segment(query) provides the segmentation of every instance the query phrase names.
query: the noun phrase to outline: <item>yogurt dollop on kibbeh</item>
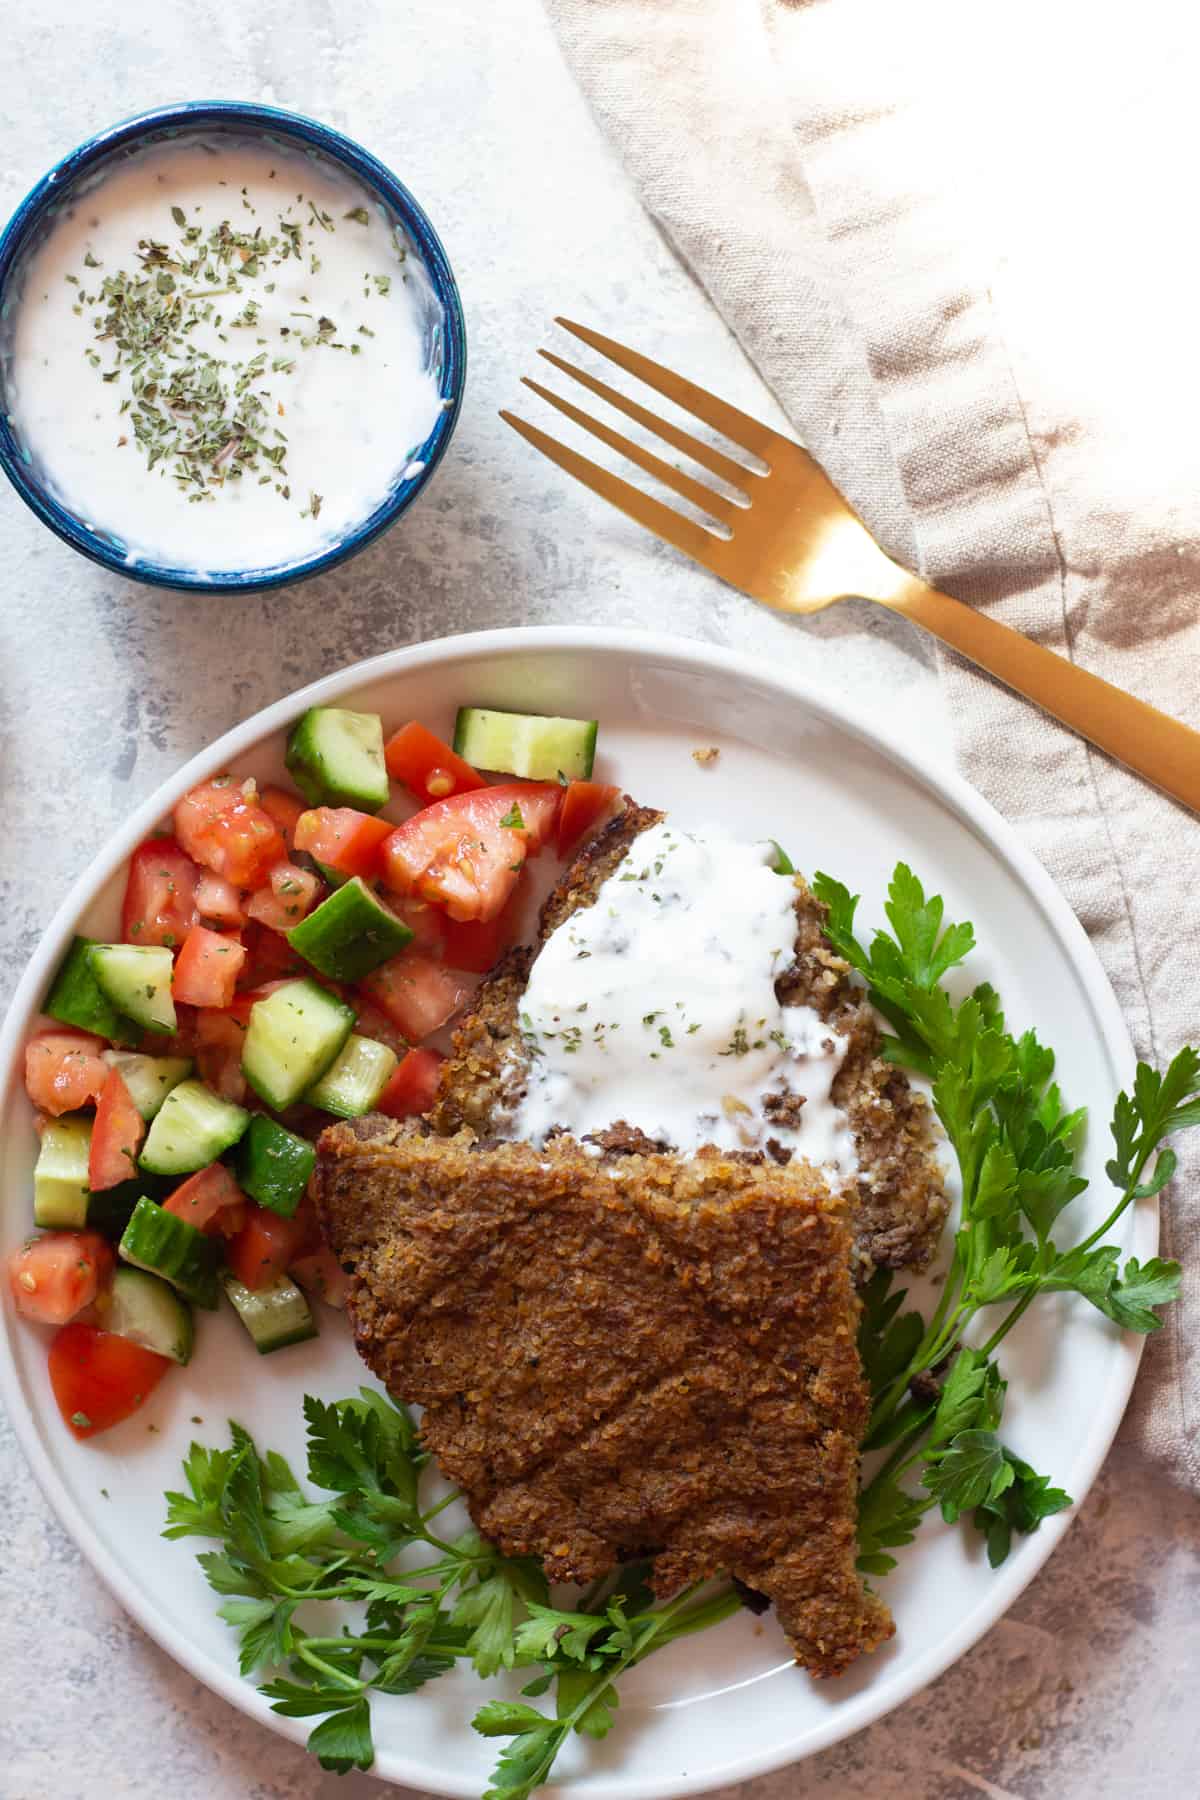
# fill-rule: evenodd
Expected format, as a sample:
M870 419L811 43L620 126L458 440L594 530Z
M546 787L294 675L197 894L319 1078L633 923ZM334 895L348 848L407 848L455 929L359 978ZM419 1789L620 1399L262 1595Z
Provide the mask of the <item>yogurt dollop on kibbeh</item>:
M593 904L575 912L549 936L532 966L519 1018L529 1066L525 1092L511 1126L514 1135L540 1143L556 1125L581 1138L621 1122L683 1153L711 1143L727 1150L774 1148L797 1153L841 1182L859 1167L850 1122L829 1094L849 1046L810 1005L781 1005L774 984L791 958L796 929L794 885L770 867L771 846L740 841L715 825L691 832L665 821L638 836L621 866L601 887Z
M329 162L243 136L214 135L136 150L66 207L25 267L11 343L6 402L22 443L61 503L95 529L120 538L130 559L213 572L274 566L311 556L369 516L433 429L443 404L427 353L428 325L440 308L421 266L376 198Z

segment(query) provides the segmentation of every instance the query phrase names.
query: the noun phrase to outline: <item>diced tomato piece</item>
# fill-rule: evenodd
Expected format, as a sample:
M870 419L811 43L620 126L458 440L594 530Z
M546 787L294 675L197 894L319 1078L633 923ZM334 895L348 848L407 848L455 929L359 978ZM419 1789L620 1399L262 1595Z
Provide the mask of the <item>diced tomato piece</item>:
M383 846L385 881L400 894L415 894L445 907L453 920L490 920L502 911L515 886L527 855L541 847L552 836L562 790L554 783L511 784L479 789L430 805L393 831Z
M161 837L148 840L135 850L130 860L121 918L121 940L138 945L177 946L198 918L195 895L200 873L195 863L174 838Z
M88 1438L123 1421L138 1409L169 1368L169 1360L123 1337L77 1322L65 1325L54 1338L49 1353L50 1380L61 1415L76 1438Z
M413 937L407 949L439 957L444 947L448 917L441 907L414 896L402 896L389 894L389 903L392 909L413 932Z
M322 1246L319 1250L293 1261L288 1272L300 1286L329 1305L339 1310L344 1308L349 1279L329 1248Z
M359 990L350 994L349 998L357 1013L355 1031L360 1035L387 1045L400 1059L406 1054L409 1047L408 1040L392 1020Z
M226 1008L233 999L238 977L246 959L246 952L237 933L222 934L197 925L189 931L175 964L172 982L173 995L179 1001L200 1008Z
M201 922L217 928L237 929L245 923L245 914L239 890L221 877L206 872L198 880L195 893L196 908Z
M16 1251L9 1259L9 1280L16 1308L22 1315L43 1324L62 1325L92 1303L112 1272L115 1258L110 1244L97 1232L45 1232Z
M305 809L305 803L293 793L278 787L268 786L259 791L258 803L274 822L283 837L289 853L296 847L294 835L297 823Z
M438 1090L441 1066L445 1059L436 1050L421 1048L409 1050L395 1071L377 1101L375 1109L397 1119L423 1114L432 1106Z
M404 785L423 804L435 802L457 794L485 787L484 779L446 744L419 722L411 721L396 732L385 745L385 760L389 775Z
M89 1151L88 1182L90 1189L99 1191L116 1186L137 1174L137 1154L146 1132L146 1126L118 1069L112 1068L98 1098Z
M556 782L505 784L523 819L530 856L536 856L548 844L553 843L564 789ZM489 790L489 793L502 791L498 788Z
M252 1202L244 1198L240 1203L227 1206L221 1209L205 1229L207 1235L214 1236L219 1235L227 1239L235 1238L244 1228Z
M144 1033L139 1047L143 1053L158 1056L190 1057L194 1055L196 1015L195 1008L176 1002L176 1031L169 1036L151 1033Z
M194 1056L199 1077L223 1099L241 1104L246 1096L246 1082L241 1070L241 1058L245 1040L246 1027L231 1011L210 1009L199 1012L196 1017Z
M275 980L309 972L302 958L288 944L286 938L276 931L251 920L242 932L242 940L247 953L247 960L240 979L242 989L253 989Z
M556 849L559 856L564 857L587 835L591 834L614 813L620 799L620 788L613 785L577 780L569 783L564 792L557 827Z
M360 984L368 995L388 1016L410 1042L417 1042L438 1029L460 1009L470 990L460 977L429 957L405 950L367 975Z
M380 874L382 867L382 844L394 828L393 823L347 807L335 808L322 807L303 812L296 826L295 847L344 875L370 877Z
M294 1217L285 1219L271 1210L250 1204L244 1228L228 1242L226 1252L228 1264L236 1279L252 1290L268 1285L286 1270L294 1260L312 1245L313 1221L303 1204Z
M291 1221L296 1237L296 1248L293 1254L293 1259L314 1253L323 1245L323 1238L315 1203L306 1191Z
M188 1178L163 1201L164 1209L201 1230L212 1231L224 1228L220 1215L227 1209L244 1210L247 1201L229 1169L219 1162L214 1162Z
M57 1116L86 1106L98 1099L110 1072L109 1065L102 1060L103 1040L91 1034L70 1030L40 1032L28 1042L25 1053L25 1085L30 1098L41 1111Z
M442 957L449 968L476 973L487 973L492 969L502 954L516 939L516 922L512 903L500 915L490 920L463 922L448 919L445 929Z
M286 856L286 843L276 823L258 802L255 786L241 783L230 775L199 785L177 804L173 817L178 840L193 859L240 888L254 889L265 879L270 867Z
M322 883L315 874L286 860L274 865L268 873L267 883L251 895L246 904L246 911L250 918L278 933L284 933L299 923L312 907L322 889Z

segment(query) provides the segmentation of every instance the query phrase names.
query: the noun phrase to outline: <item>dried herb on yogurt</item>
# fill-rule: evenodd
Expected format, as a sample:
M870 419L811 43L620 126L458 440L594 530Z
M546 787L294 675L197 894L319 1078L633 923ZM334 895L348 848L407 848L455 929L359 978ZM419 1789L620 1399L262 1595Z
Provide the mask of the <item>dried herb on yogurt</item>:
M129 426L117 445L135 444L152 470L160 463L192 501L206 501L229 483L253 476L289 501L285 407L263 382L266 375L293 375L301 357L325 352L363 354L363 345L343 341L332 318L299 311L269 339L263 335L263 298L275 291L272 273L294 258L319 271L312 232L332 233L338 228L331 216L302 195L278 214L274 230L238 228L228 218L207 229L173 204L166 213L175 231L138 239L131 269L106 270L93 292L80 287L79 307L93 310L95 348L85 355L105 383L123 381L130 390L120 409ZM199 326L214 328L229 354L216 354L194 341ZM214 302L230 295L244 296L244 305L232 317L222 316ZM312 491L302 516L319 517L323 497ZM358 225L371 225L365 207L344 215ZM389 291L390 279L376 277L379 294ZM88 252L84 268L102 268ZM374 336L364 322L357 334Z

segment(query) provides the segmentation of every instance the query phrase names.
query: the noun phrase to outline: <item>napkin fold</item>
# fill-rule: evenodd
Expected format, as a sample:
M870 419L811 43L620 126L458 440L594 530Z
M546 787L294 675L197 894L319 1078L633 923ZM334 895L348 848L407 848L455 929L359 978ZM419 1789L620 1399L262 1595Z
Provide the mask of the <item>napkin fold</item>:
M891 553L941 587L1173 714L1200 726L1200 470L1188 413L1199 397L1192 322L1178 296L1195 288L1185 187L1193 157L1173 120L1192 117L1183 71L1195 69L1196 29L1163 0L1150 0L1134 45L1117 10L1024 0L975 8L869 0L545 0L566 54L651 213L722 314L808 445ZM1193 877L1200 845L1199 821L1004 689L948 654L941 661L963 772L1011 821L1063 890L1101 955L1141 1056L1159 1065L1200 1034L1200 943ZM1175 1477L1200 1489L1200 1160L1185 1135L1179 1142L1181 1173L1164 1197L1162 1253L1183 1262L1184 1294L1150 1344L1126 1427Z

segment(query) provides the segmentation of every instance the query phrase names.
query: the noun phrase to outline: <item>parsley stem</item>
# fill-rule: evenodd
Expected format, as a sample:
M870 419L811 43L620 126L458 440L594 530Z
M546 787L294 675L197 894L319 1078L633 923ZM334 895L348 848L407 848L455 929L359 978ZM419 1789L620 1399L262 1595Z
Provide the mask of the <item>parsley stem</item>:
M888 1480L896 1477L916 1460L920 1446L928 1432L930 1421L924 1418L917 1426L898 1442L886 1460L862 1489L860 1495L860 1511L867 1500L886 1484Z
M1140 1181L1150 1154L1149 1149L1139 1161L1133 1180L1107 1218L1080 1245L1073 1247L1079 1251L1085 1251L1090 1249L1104 1236L1109 1232L1132 1202L1136 1187Z
M425 1530L423 1520L420 1536L433 1548L462 1562L494 1561L494 1554L466 1556L452 1544Z
M733 1587L723 1587L716 1594L679 1617L670 1628L669 1641L706 1629L741 1610L742 1602Z
M939 1365L956 1345L974 1310L965 1300L960 1299L954 1306L944 1324L934 1315L922 1341L909 1363L884 1389L872 1412L867 1437L891 1418L903 1401L914 1376ZM952 1288L948 1277L944 1297L945 1305L940 1305L938 1310L944 1313Z
M380 1651L390 1654L395 1650L396 1642L395 1638L343 1635L326 1637L308 1636L303 1639L305 1646L329 1649L344 1649L348 1644L365 1651ZM422 1647L431 1650L435 1649L441 1654L469 1657L472 1653L459 1645L442 1645L435 1640Z
M369 1683L347 1675L311 1652L308 1647L313 1640L306 1639L297 1645L296 1654L313 1668L328 1678L337 1686L349 1692L366 1693Z
M1014 1327L1030 1304L1041 1290L1039 1285L1027 1289L983 1347L982 1354L989 1357L1009 1331Z
M655 1640L667 1635L665 1641L683 1633L678 1628L682 1623L678 1617L706 1583L700 1580L683 1589L676 1597L661 1609L641 1616L644 1625L640 1634L635 1634L635 1642L616 1660L600 1672L596 1680L561 1723L569 1729L574 1727L595 1701L621 1674L648 1655L655 1646ZM631 1629L640 1621L630 1621ZM685 1625L685 1629L701 1629Z
M454 1489L442 1499L421 1515L421 1522L424 1526L428 1521L438 1515L457 1500L461 1498L461 1490Z

